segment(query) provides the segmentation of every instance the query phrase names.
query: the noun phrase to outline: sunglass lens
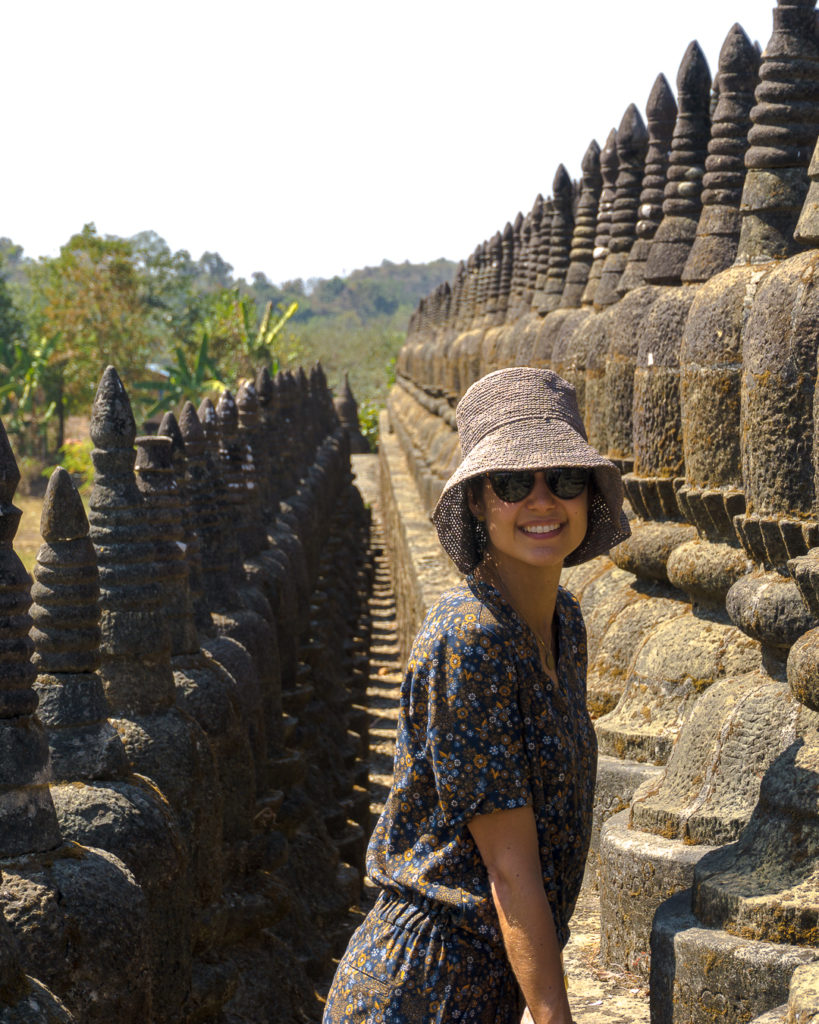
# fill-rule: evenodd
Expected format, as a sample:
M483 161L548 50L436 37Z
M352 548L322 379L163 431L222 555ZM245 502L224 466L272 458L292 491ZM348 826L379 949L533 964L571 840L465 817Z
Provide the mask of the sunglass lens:
M523 500L531 491L534 485L535 473L528 471L519 472L498 472L489 474L490 485L498 498L507 503L515 503Z
M570 499L579 496L587 486L589 477L589 471L581 467L565 467L548 471L546 477L549 488L555 496L561 499Z

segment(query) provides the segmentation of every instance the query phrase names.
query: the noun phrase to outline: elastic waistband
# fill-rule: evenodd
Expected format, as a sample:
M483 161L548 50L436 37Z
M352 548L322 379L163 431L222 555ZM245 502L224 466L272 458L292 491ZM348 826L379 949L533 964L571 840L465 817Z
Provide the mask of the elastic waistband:
M503 948L487 942L457 923L460 909L416 894L405 896L392 890L382 889L372 911L381 919L391 924L421 934L438 929L443 940L449 937L458 941L463 941L482 953L497 955ZM565 987L570 988L565 968L563 951L560 955Z
M456 940L465 942L479 951L497 954L502 947L488 942L463 926L461 918L461 908L423 897L419 894L402 895L392 890L382 889L374 905L374 913L384 921L417 932L423 932L436 929L445 937L449 936Z

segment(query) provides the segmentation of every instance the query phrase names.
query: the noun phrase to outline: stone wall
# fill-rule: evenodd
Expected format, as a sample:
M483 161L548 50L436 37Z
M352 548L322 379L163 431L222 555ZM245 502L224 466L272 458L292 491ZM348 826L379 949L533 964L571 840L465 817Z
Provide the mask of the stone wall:
M95 474L87 513L68 473L58 468L50 479L43 506L41 546L31 580L12 548L20 513L12 503L20 473L0 423L0 1019L4 1021L149 1022L305 1022L322 1016L315 992L347 941L346 911L359 897L369 813L366 760L367 611L369 518L350 476L349 436L340 423L320 367L309 373L260 374L254 384L164 417L157 435L138 437L126 389L112 366L101 378L90 420Z
M593 854L601 903L602 958L650 978L653 1022L681 1024L797 1019L816 997L819 960L819 452L816 446L819 230L819 41L814 0L782 0L774 10L771 38L761 55L737 24L729 30L713 76L697 43L687 46L673 91L662 75L652 84L643 117L633 103L602 146L589 144L574 188L560 165L552 190L459 265L454 280L422 300L410 323L389 405L390 437L384 453L384 490L395 538L430 511L459 458L453 408L477 377L505 365L550 366L574 384L591 441L623 472L633 535L610 555L564 573L564 582L581 601L589 634L589 698L600 746ZM403 539L395 541L398 584L411 590L414 554ZM417 588L400 609L408 638L433 594L419 600ZM404 497L407 472L415 480L414 494Z

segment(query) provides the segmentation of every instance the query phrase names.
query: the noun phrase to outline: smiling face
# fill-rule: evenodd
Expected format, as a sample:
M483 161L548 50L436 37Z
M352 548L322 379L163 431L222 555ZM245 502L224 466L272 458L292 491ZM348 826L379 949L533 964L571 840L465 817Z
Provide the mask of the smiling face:
M520 502L504 502L497 496L486 478L468 488L470 511L485 523L489 543L483 558L490 559L506 574L550 569L559 572L565 558L581 544L585 536L588 523L588 486L576 498L560 499L549 489L543 471L537 471L532 491Z

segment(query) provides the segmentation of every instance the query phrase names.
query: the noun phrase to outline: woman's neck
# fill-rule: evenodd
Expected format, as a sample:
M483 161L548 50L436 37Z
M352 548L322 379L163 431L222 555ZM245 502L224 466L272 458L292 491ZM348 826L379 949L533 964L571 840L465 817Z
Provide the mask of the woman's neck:
M474 573L478 578L495 586L507 601L523 619L541 641L550 642L558 587L562 566L531 566L519 563L512 565L489 549Z

